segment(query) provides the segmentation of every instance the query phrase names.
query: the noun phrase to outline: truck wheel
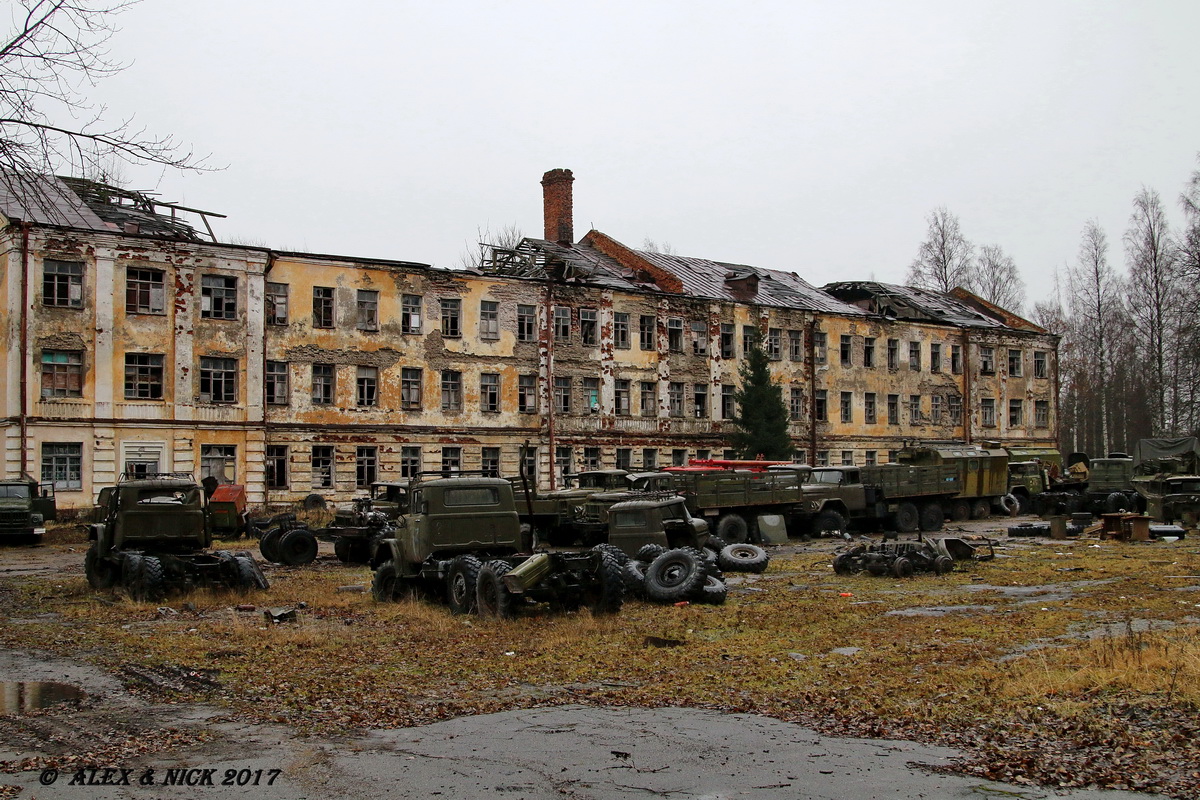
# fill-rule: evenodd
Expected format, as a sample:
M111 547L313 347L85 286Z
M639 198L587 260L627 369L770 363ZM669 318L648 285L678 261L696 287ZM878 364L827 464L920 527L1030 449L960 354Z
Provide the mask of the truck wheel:
M913 565L906 557L902 556L895 559L891 566L891 574L897 578L905 578L913 576Z
M1130 510L1131 506L1126 495L1120 492L1112 492L1106 497L1104 506L1106 513L1118 513Z
M502 580L503 576L509 572L510 566L506 561L495 560L487 563L480 569L477 583L476 606L480 616L507 619L514 619L518 610L514 597Z
M955 499L950 506L950 517L953 522L963 522L971 519L971 504L966 499Z
M389 560L379 566L374 573L371 590L373 599L378 602L393 602L396 598L399 586L397 570L393 561Z
M622 578L625 588L625 596L641 599L645 598L645 563L635 559L626 563L622 569Z
M93 589L106 590L111 588L119 581L119 572L109 560L99 558L98 547L94 542L86 553L84 562L85 574L89 584Z
M121 584L132 594L135 585L139 579L143 566L143 556L137 553L125 553L121 559L120 568L121 580Z
M131 595L134 600L140 602L152 602L161 599L165 594L165 580L163 566L159 558L151 556L146 556L141 559L142 562L140 572L131 589Z
M815 517L812 523L812 532L814 536L822 537L827 536L835 532L841 532L846 530L847 526L847 522L844 516L840 512L830 509L821 512Z
M950 556L944 555L939 555L934 562L934 570L939 575L951 572L954 568L954 560Z
M276 563L280 561L280 557L278 549L278 543L284 532L282 528L275 527L264 533L259 541L259 547L261 555L268 561Z
M660 555L666 552L667 548L657 544L646 544L639 549L636 555L636 560L648 564L650 563Z
M915 504L911 502L901 502L894 515L894 522L897 531L903 533L913 532L918 530L920 520L918 510Z
M1020 494L1015 494L1018 504L1018 512L1023 515L1031 513L1033 509L1033 500L1028 494L1022 493Z
M714 576L708 575L699 590L692 598L699 603L711 605L720 605L724 604L727 598L727 587L724 581Z
M291 566L307 565L315 559L318 551L318 541L309 529L298 528L287 531L279 540L277 547L279 559L282 563Z
M696 551L689 549L676 549L667 551L655 559L646 570L645 581L647 596L651 599L659 602L670 603L684 601L702 585L707 575L707 571L703 559Z
M750 544L732 544L723 549L719 554L718 565L723 571L736 572L763 573L769 564L769 556L763 548Z
M625 587L621 567L614 558L605 553L600 557L600 565L594 576L594 582L584 591L584 602L593 615L615 614L620 611L624 601Z
M237 579L237 588L246 591L269 588L269 586L263 586L260 581L259 573L252 559L248 556L234 556L234 568Z
M990 513L990 503L985 499L976 499L971 506L971 519L982 519L988 517Z
M591 550L608 554L617 562L618 566L622 566L629 561L629 556L617 546L606 543L601 543L593 546Z
M301 503L304 510L312 511L323 510L327 508L326 500L320 494L312 493L303 498Z
M351 546L351 542L343 537L337 537L334 542L334 552L339 561L346 563L350 563Z
M749 540L749 526L746 520L741 515L734 513L729 513L722 516L717 523L716 532L719 538L731 543L741 543Z
M482 564L478 558L468 555L462 555L452 560L447 572L446 585L446 599L452 614L468 614L475 611L477 583Z
M919 525L921 531L931 532L940 530L943 526L944 520L944 513L940 504L934 503L927 503L921 507L920 512Z
M1001 510L1009 516L1016 516L1019 512L1020 507L1019 502L1015 496L1011 494L1007 494L999 498L998 504Z
M843 553L835 556L832 563L836 575L852 575L856 573L852 557L849 554Z

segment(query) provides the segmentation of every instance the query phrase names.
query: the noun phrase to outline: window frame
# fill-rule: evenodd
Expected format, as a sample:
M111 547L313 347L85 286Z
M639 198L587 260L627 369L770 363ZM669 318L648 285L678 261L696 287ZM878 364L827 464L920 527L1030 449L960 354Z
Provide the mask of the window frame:
M86 268L85 262L50 258L45 258L42 262L43 279L42 292L42 304L47 307L81 309L83 305L83 285Z
M335 327L336 317L335 299L336 295L335 287L313 286L312 293L313 312L312 317L312 328L317 329L331 329Z

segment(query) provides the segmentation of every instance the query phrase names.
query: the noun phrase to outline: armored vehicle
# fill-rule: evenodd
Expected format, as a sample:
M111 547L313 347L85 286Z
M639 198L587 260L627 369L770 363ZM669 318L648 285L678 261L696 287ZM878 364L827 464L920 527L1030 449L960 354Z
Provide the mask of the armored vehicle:
M595 613L613 613L620 609L625 594L620 569L612 555L601 549L577 553L533 553L533 529L520 523L511 480L460 473L454 477L414 478L409 488L410 512L395 520L391 535L379 542L369 564L375 569L371 592L377 601L393 601L408 589L444 597L453 613L478 612L504 618L513 616L524 606L544 602L566 610L586 605Z
M85 573L92 588L107 589L120 583L136 600L157 600L169 592L199 586L221 586L244 589L267 589L269 584L249 553L210 552L212 533L207 499L202 489L188 473L164 473L151 478L129 479L124 475L117 485L101 491L100 520L87 526L91 546L85 556Z
M40 542L45 522L56 520L56 508L53 483L40 484L31 477L26 475L19 478L0 481L0 540Z

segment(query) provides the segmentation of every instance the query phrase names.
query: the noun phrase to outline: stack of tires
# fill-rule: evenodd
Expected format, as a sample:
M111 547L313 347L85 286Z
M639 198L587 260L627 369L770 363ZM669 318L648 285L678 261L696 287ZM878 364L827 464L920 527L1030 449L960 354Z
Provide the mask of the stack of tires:
M762 573L769 565L769 556L760 546L742 543L729 545L713 536L703 550L690 547L667 549L659 545L646 545L631 559L618 549L609 545L598 545L609 549L621 565L627 593L631 596L662 604L689 602L717 605L723 604L727 598L727 586L724 579L724 571Z

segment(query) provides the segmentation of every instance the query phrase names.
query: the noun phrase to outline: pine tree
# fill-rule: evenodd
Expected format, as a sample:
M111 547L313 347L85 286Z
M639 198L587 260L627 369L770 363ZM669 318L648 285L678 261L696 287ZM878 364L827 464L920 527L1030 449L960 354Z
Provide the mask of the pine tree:
M762 458L770 460L790 460L794 452L788 429L788 411L783 399L782 388L772 380L767 353L757 343L750 351L740 369L741 385L734 395L737 406L736 415L733 420L736 429L732 436L732 445L740 458Z

